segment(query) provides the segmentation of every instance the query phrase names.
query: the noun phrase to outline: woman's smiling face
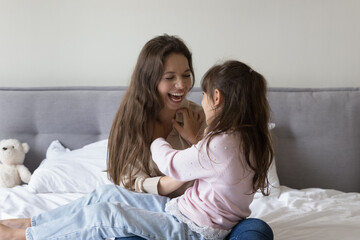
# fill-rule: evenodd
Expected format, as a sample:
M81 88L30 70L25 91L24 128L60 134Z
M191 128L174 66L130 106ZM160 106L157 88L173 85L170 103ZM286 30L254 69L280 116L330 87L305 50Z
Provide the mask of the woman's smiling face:
M162 77L159 83L157 88L163 102L164 108L171 110L176 110L180 107L181 103L185 98L187 94L191 87L191 73L187 58L183 54L171 53L165 58L164 65L164 72Z

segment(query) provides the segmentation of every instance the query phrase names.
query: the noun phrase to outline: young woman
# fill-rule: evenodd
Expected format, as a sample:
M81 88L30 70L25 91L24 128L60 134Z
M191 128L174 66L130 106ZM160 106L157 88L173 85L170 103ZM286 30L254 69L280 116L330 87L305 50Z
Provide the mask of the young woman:
M152 39L145 45L140 54L134 71L130 85L115 117L109 139L108 173L113 182L133 191L164 195L177 196L183 193L188 184L179 189L183 185L182 181L175 184L173 179L163 176L151 159L150 146L153 136L154 125L157 120L165 129L166 138L175 149L184 149L190 146L200 135L199 129L205 124L201 107L194 103L186 100L186 96L193 86L195 81L191 53L181 39L173 36L164 35ZM186 109L191 115L191 119L187 124L186 133L181 137L175 127L180 128L179 124L183 125L182 111L176 113L180 109Z
M140 53L129 86L116 115L110 132L108 150L108 175L115 184L123 186L107 186L101 187L90 194L69 204L28 219L17 219L0 221L0 239L25 239L25 230L27 239L60 239L64 238L75 239L88 239L94 233L88 227L90 219L98 224L113 225L118 223L109 223L115 219L95 213L104 209L97 205L110 202L120 204L141 206L139 205L157 205L164 200L159 195L143 194L154 197L147 201L134 192L150 193L173 197L181 195L190 184L163 175L151 159L150 145L153 138L155 122L160 122L163 126L169 142L177 149L184 149L192 145L200 135L204 125L202 108L196 104L186 99L187 94L193 86L195 80L191 53L182 40L176 36L162 35L154 38L147 42ZM118 236L111 229L105 233L100 229L96 239ZM93 217L84 219L82 214L89 214L91 210ZM60 222L68 225L59 231L58 227ZM185 111L188 115L185 123L183 117ZM120 210L115 210L113 214L121 214ZM178 130L182 130L183 135L178 134ZM81 231L77 226L83 226Z

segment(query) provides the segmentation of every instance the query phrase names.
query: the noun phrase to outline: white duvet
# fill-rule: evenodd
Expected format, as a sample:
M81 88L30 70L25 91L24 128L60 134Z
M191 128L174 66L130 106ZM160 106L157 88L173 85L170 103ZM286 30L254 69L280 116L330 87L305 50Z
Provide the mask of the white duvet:
M252 213L250 217L256 217L264 220L271 226L276 240L316 240L320 239L333 240L353 240L360 239L360 193L345 193L333 190L315 189L294 190L281 185L279 197L256 197L251 205ZM23 217L29 217L67 203L74 200L83 195L82 193L42 193L38 194L28 191L28 185L15 187L11 189L0 189L0 219Z
M80 193L41 193L37 194L30 191L27 185L23 185L8 189L0 188L0 219L17 218L24 218L39 214L44 211L47 211L70 202L84 195Z

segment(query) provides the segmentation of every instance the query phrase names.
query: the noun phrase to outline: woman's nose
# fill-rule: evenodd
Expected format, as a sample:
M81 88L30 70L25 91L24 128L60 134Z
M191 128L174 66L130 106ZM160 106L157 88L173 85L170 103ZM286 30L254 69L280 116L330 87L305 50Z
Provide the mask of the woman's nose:
M176 80L175 86L178 88L182 89L185 88L186 79L182 77L178 77Z

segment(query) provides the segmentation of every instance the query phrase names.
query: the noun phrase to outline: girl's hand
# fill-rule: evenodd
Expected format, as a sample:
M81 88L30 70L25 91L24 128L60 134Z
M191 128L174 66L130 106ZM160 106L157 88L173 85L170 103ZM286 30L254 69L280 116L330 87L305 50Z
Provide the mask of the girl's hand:
M154 140L161 137L164 138L166 138L165 133L165 131L163 125L158 121L155 122L154 131L154 136L153 140Z
M199 113L191 110L187 108L183 108L176 111L182 113L183 117L184 124L185 125L181 126L173 119L173 125L174 127L179 133L182 137L192 144L196 144L198 141L198 135L203 122L202 115Z

